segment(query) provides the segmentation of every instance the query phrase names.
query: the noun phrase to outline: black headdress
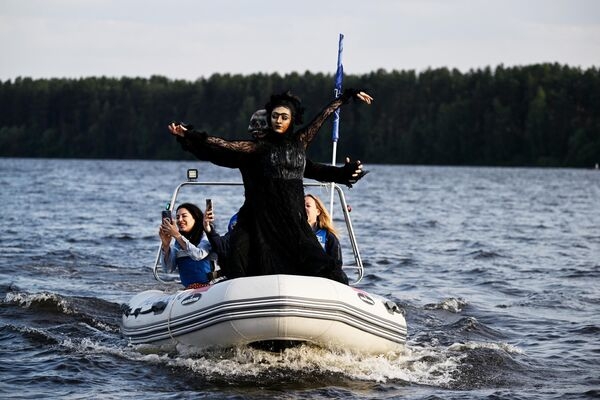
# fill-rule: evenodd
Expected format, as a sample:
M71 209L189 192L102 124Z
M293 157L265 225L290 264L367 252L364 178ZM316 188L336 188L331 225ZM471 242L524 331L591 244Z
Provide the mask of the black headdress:
M288 107L291 111L292 115L294 124L301 124L303 121L304 108L301 104L300 98L294 95L293 96L289 90L285 92L277 95L272 95L269 102L264 106L267 111L267 115L270 115L274 108L281 106Z

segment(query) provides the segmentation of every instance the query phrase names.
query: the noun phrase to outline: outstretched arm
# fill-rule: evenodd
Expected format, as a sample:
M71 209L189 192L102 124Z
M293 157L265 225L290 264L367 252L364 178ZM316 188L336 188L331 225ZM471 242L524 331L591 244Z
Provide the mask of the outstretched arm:
M298 132L298 138L304 143L305 149L310 144L327 118L338 108L343 104L345 104L352 98L358 99L368 104L372 104L373 98L365 92L352 89L347 89L337 98L333 100L316 116L313 119L309 124Z
M313 179L323 182L334 182L339 184L343 184L351 188L355 183L368 173L368 171L364 171L362 163L359 160L351 162L349 157L346 156L345 165L341 167L312 162L311 160L307 159L304 174L304 178Z
M232 168L238 168L244 163L248 161L249 155L255 151L256 145L255 141L239 140L230 141L214 136L210 136L205 132L201 132L194 129L190 126L185 126L182 124L171 123L168 127L171 134L175 136L183 149L192 153L199 159L205 161L209 161L217 165Z

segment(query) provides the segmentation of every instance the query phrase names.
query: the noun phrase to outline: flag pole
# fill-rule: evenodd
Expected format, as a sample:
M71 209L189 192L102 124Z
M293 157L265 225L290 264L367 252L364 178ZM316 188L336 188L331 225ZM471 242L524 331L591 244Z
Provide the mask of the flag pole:
M338 49L337 64L335 79L334 94L334 98L338 98L342 94L343 71L342 57L343 49L343 42L344 36L341 32L339 35ZM339 135L340 108L337 108L334 113L332 136L332 158L331 165L335 167L336 163L337 143ZM331 183L330 194L330 204L329 211L333 219L334 185L334 183Z

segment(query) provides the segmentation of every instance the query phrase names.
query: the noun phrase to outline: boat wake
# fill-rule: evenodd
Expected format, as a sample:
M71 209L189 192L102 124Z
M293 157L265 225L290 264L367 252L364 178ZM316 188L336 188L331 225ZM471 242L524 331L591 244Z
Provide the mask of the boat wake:
M487 387L500 387L512 384L526 368L532 368L517 360L524 355L520 349L502 342L471 317L459 319L457 323L443 326L440 332L422 332L414 335L403 350L376 355L355 353L347 350L324 348L309 344L304 344L277 352L270 352L247 346L204 350L179 344L158 346L149 344L130 345L121 335L119 323L121 312L118 304L91 297L71 297L50 293L31 294L8 289L2 302L4 307L16 307L27 310L28 318L36 321L36 329L31 322L21 326L17 324L1 327L6 339L16 336L70 353L76 360L91 357L114 357L114 364L127 360L133 364L132 369L138 369L140 363L149 367L169 371L184 385L194 386L197 380L214 385L255 386L257 381L266 386L276 386L314 383L315 387L323 385L371 385L383 384L395 386L420 385L452 389L463 389ZM457 343L456 331L466 327L472 340Z

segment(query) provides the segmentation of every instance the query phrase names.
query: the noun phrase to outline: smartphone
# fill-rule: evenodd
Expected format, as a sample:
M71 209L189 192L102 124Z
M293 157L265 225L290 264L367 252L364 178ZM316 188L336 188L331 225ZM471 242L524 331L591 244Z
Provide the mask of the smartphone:
M172 215L170 210L163 210L162 213L162 217L161 221L166 218L167 219L171 222L172 220Z
M213 209L212 200L213 199L206 199L206 205L205 212L209 212L208 211Z

